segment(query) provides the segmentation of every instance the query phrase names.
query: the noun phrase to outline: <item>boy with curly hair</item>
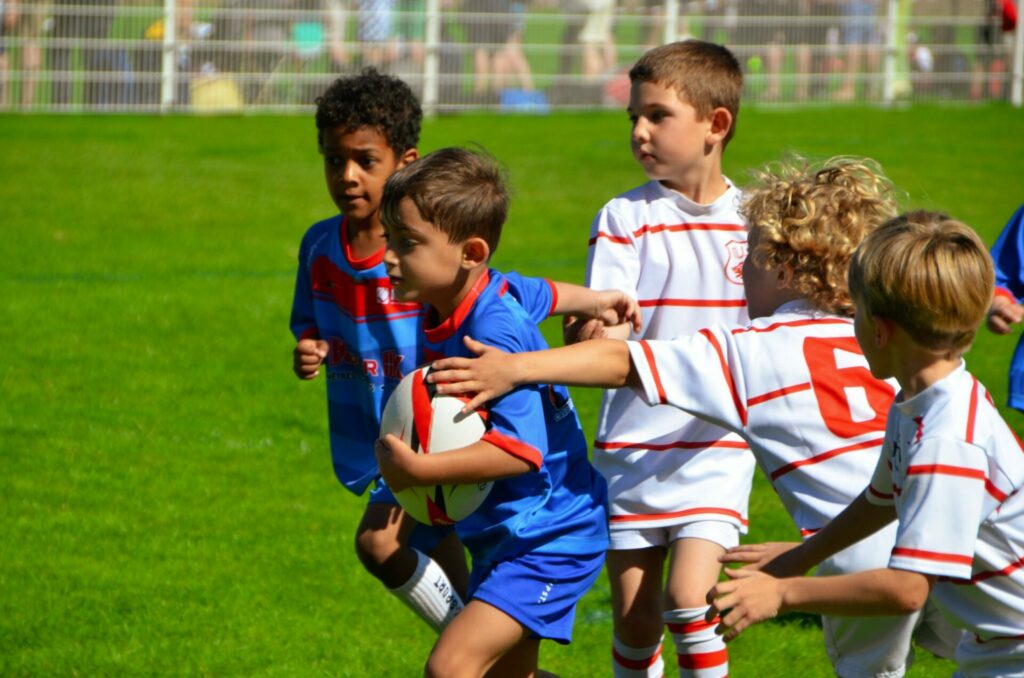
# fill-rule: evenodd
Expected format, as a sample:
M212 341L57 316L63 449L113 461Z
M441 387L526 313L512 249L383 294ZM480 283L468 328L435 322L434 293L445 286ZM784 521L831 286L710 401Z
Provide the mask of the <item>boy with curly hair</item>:
M953 624L965 630L955 651L960 676L1020 676L1024 661L1024 464L1024 448L1000 416L985 388L967 371L963 358L988 310L994 288L993 262L975 231L942 213L917 211L887 221L865 239L856 252L849 269L849 287L856 306L855 333L874 377L895 378L901 389L889 411L882 452L869 485L843 512L802 545L729 574L732 580L715 585L707 597L722 617L720 632L730 639L752 624L789 610L848 615L901 614L920 610L930 599ZM894 523L896 527L895 545L886 564L851 574L806 578L798 576L819 562Z
M804 538L815 533L855 499L857 491L869 482L880 452L885 416L895 394L892 384L874 379L854 338L853 307L846 284L846 270L857 243L897 210L892 186L873 162L839 157L813 168L794 160L764 170L740 210L751 225L742 279L752 322L744 326L715 325L676 339L629 341L596 340L543 353L508 356L486 349L477 361L440 361L437 381L467 380L463 385L439 384L439 391L481 391L478 399L498 395L510 383L541 381L611 388L629 386L648 403L676 407L742 436ZM827 614L822 618L826 648L838 676L900 676L912 659L911 638L917 625L917 642L940 655L950 655L957 635L932 611L867 620ZM832 574L884 566L896 535L892 528L827 560L818 572ZM754 556L742 546L723 557L727 563ZM713 624L703 622L703 632L713 634Z

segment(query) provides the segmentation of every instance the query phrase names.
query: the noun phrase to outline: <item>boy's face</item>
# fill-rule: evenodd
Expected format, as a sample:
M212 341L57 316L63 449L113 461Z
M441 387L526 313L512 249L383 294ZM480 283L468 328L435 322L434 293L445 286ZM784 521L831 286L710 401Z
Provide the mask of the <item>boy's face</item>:
M632 122L631 145L634 156L649 178L660 181L671 188L680 189L679 183L698 167L708 152L707 140L712 127L712 120L700 120L694 107L681 100L675 88L653 82L637 81L631 84L630 99L627 111Z
M411 199L406 197L399 202L398 213L401 223L388 230L388 239L384 262L397 300L405 302L418 302L444 310L450 302L462 270L463 248L461 244L450 243L447 235L422 217L418 209Z
M335 204L348 219L358 224L369 222L376 218L385 181L390 175L416 158L418 152L411 148L399 158L385 136L376 128L366 126L351 130L337 128L322 130L320 151L323 157L325 176L328 190Z

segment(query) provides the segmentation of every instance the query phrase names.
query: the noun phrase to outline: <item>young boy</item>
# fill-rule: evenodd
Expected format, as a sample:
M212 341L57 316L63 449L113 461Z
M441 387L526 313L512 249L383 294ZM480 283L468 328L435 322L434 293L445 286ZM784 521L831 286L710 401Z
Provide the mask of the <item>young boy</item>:
M788 610L850 615L902 614L920 609L929 596L952 622L966 630L955 653L961 674L967 676L1024 676L1024 491L1024 449L998 413L985 388L966 370L961 355L968 348L992 301L993 264L980 238L970 228L942 214L922 211L896 217L868 236L856 252L849 271L850 292L856 304L855 333L873 374L879 378L894 377L902 388L888 416L883 452L869 486L848 508L814 536L768 563L766 572L751 568L729 571L732 580L716 585L707 596L722 616L721 632L731 639L749 625ZM797 576L823 559L884 527L897 520L896 542L886 567L838 576L806 578Z
M1018 300L1024 296L1024 204L1013 215L1002 231L991 251L995 267L995 292L986 322L990 330L998 334L1010 334L1014 325L1024 321L1024 307ZM1018 342L1010 367L1008 405L1024 413L1024 338Z
M422 110L409 87L400 80L368 68L358 75L335 81L317 101L316 122L328 191L341 213L316 224L307 231L302 242L290 325L297 341L292 364L299 379L313 380L326 360L328 413L334 473L346 488L361 495L379 474L373 452L384 402L404 374L421 364L423 307L395 298L382 261L386 242L378 211L385 180L395 171L416 159ZM376 482L356 536L356 552L367 570L435 629L440 629L461 607L468 579L463 550L453 531L418 525L401 510L385 483ZM511 289L535 322L565 309L588 311L572 307L572 286L508 275ZM621 292L602 295L605 300L626 302Z
M426 665L427 676L535 675L540 639L569 643L576 603L599 575L607 546L606 483L588 462L586 441L565 388L537 386L519 389L493 404L487 413L488 431L478 443L440 455L418 455L391 434L379 444L377 453L382 476L395 491L410 486L496 481L483 505L455 527L474 560L467 606L442 633ZM506 290L505 276L488 268L488 259L496 249L509 201L500 172L490 160L463 149L442 149L393 174L385 188L381 214L389 232L385 263L398 300L427 305L425 352L430 356L466 355L461 338L471 332L513 352L546 347L537 327ZM576 287L581 304L602 307L602 294ZM640 314L634 305L629 314L635 320Z
M735 129L743 77L735 57L724 47L690 39L649 50L631 69L629 112L633 155L651 181L611 200L596 216L591 233L586 284L595 289L619 289L637 298L644 311L644 333L634 338L665 339L692 332L713 323L739 324L747 319L739 269L746 255L746 232L738 208L741 193L721 172L722 155ZM724 676L728 668L725 644L700 626L706 610L703 594L718 578L721 566L717 559L746 530L746 511L754 464L741 438L674 408L649 408L630 388L605 392L594 442L594 463L609 482L611 543L607 564L613 596L613 666L616 676L630 675L632 667L647 665L654 676L662 671L661 642L666 622L675 642L681 675ZM631 335L622 328L604 336L623 339ZM580 338L595 336L586 326ZM670 566L663 584L666 557Z
M854 336L853 309L845 279L850 256L863 237L896 211L890 182L868 161L839 158L810 169L792 161L763 172L740 210L752 226L748 235L750 254L744 263L743 278L751 324L738 327L718 325L668 341L623 342L599 340L537 354L506 356L487 350L478 361L450 360L436 362L435 380L469 379L466 384L440 383L440 392L478 391L480 400L527 380L614 388L630 385L650 404L668 404L742 435L803 536L811 535L842 511L870 480L879 456L885 417L895 393L891 384L873 379ZM950 657L958 636L931 609L925 621L918 614L869 620L828 615L822 618L827 650L838 676L899 676L912 659L911 636L918 625L917 641L937 654ZM894 527L836 555L819 568L819 573L839 573L884 566L895 540Z

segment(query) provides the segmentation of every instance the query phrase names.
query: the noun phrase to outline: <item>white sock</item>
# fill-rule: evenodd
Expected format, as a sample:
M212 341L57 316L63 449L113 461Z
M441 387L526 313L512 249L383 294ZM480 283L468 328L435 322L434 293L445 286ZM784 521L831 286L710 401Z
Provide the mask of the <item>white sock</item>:
M709 607L672 609L664 613L663 617L676 645L679 670L679 677L684 678L725 678L728 674L728 658L724 640L713 631L718 622L717 616L710 624L703 619Z
M429 624L435 631L440 632L464 607L463 602L452 586L447 575L437 562L418 550L414 550L418 560L415 571L407 581L399 587L389 590L406 605Z
M662 657L662 648L660 643L649 647L641 648L630 647L621 642L617 637L613 637L613 678L662 678L664 671L664 663Z

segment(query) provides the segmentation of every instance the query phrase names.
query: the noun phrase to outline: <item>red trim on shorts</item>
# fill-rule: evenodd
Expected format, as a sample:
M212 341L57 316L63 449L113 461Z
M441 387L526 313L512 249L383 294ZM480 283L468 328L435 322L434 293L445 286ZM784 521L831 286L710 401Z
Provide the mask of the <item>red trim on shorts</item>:
M625 523L643 521L650 521L682 517L691 515L708 514L723 515L737 520L743 525L748 525L748 520L735 510L723 508L711 507L700 507L667 513L651 514L623 514L610 516L609 521L612 523Z

